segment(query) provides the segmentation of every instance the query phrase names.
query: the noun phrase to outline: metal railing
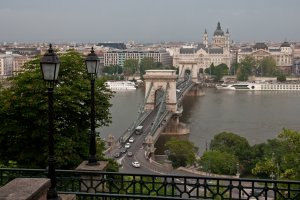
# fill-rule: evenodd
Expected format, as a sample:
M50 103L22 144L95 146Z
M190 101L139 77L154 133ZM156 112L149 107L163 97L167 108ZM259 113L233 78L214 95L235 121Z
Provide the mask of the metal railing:
M147 174L130 174L106 172L97 173L86 171L62 170L56 170L57 184L57 192L63 194L75 194L77 199L91 199L95 200L100 199L175 199L222 199L226 200L233 199L277 199L300 200L300 181L289 181L271 180L249 179L225 178L198 176L155 175ZM24 169L0 168L0 187L17 177L46 177L46 170L40 169Z

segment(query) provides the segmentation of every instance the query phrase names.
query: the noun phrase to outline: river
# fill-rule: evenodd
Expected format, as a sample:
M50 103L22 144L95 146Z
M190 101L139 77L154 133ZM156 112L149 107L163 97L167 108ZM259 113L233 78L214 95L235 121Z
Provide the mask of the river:
M199 153L202 153L209 144L210 140L217 134L223 131L233 132L247 139L251 145L265 142L269 139L273 139L281 132L283 128L287 128L300 131L299 115L300 113L300 91L222 91L211 88L204 88L205 95L197 97L185 97L183 104L183 113L180 121L186 123L190 128L190 133L187 138L194 143L199 149ZM142 104L144 99L144 90L140 88L135 91L123 92L117 92L111 102L113 105L111 109L112 119L112 124L108 127L104 127L98 130L102 138L106 138L110 134L119 137L130 125L137 118L139 108ZM156 144L161 147L168 137L164 137Z

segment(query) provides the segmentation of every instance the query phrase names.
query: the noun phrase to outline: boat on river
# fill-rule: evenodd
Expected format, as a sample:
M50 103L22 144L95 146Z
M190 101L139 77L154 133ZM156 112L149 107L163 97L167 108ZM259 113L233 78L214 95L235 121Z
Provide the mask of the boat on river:
M292 84L276 83L272 83L264 82L260 83L250 82L236 82L238 83L234 83L228 84L224 83L222 84L216 85L216 88L220 90L248 90L269 91L299 91L300 89L300 84Z
M113 91L121 91L132 90L136 90L136 84L134 82L128 81L107 81L106 80L105 85L107 88L112 90Z

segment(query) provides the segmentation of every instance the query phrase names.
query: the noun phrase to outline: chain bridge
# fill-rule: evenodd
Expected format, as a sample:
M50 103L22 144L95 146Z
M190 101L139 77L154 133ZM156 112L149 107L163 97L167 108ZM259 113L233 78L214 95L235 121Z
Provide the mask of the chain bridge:
M144 75L145 89L145 98L139 110L137 118L121 136L118 141L123 146L136 132L137 127L142 127L142 133L144 137L141 144L138 145L146 144L146 155L153 155L155 150L154 145L161 133L167 131L173 134L178 134L179 126L179 118L183 112L182 101L186 95L198 95L203 92L197 83L193 81L191 74L187 72L185 73L184 77L179 79L175 70L146 70L146 74Z

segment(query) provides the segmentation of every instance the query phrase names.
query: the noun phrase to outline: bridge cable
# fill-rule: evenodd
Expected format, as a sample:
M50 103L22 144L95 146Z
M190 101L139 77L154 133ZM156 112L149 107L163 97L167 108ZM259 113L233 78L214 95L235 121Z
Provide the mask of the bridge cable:
M130 126L122 135L122 136L119 137L119 141L120 143L124 142L128 139L130 138L133 133L135 129L140 122L143 114L144 114L144 108L149 96L150 96L150 93L153 86L153 82L151 82L151 84L149 88L148 92L143 102L142 106L139 106L139 110L138 113L139 113L136 119Z
M157 127L157 123L158 123L160 117L163 110L163 107L164 107L166 103L166 99L167 93L169 86L169 82L168 82L165 89L165 92L162 98L161 97L161 101L158 112L157 113L155 118L151 127L150 133L151 135L155 134L152 132L155 131ZM165 110L166 108L166 107L164 108Z

